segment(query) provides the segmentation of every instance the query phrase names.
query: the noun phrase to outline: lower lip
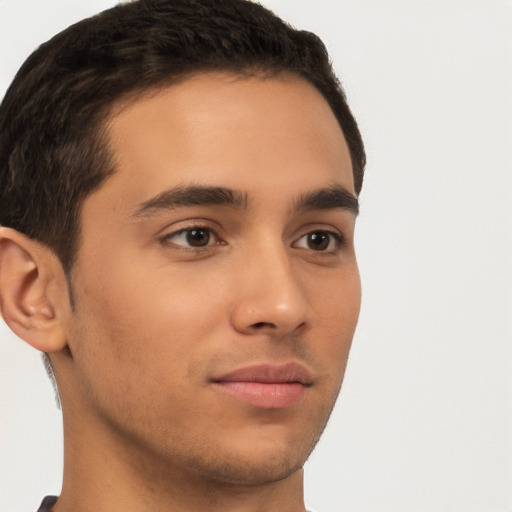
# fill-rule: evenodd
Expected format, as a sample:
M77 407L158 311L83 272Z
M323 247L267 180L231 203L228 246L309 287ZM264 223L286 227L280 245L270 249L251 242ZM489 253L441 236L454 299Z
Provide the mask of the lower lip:
M217 385L218 389L225 393L241 400L253 406L268 409L276 409L288 407L302 400L304 396L306 389L304 385L295 382L285 383L236 382L218 382Z

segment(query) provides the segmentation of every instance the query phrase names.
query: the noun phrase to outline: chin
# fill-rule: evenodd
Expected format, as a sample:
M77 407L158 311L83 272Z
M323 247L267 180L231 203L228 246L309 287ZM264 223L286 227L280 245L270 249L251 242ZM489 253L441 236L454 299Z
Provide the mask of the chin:
M277 454L267 458L267 460L239 457L232 460L226 459L207 463L191 469L195 469L200 473L202 477L213 482L217 485L221 484L228 485L241 485L248 486L268 484L286 479L302 468L306 458L304 457L291 457L286 458Z
M204 452L193 461L188 460L188 467L197 474L217 484L256 485L262 485L286 479L301 469L318 441L320 434L284 439L278 435L270 429L265 436L248 436L243 439L232 440L228 446L218 447L214 453L209 454Z

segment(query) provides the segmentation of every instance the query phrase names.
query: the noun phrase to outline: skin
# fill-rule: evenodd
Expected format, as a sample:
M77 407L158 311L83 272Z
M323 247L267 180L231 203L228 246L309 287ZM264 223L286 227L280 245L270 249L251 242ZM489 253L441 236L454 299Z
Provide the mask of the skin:
M299 198L313 191L337 186L354 195L350 156L341 130L327 103L313 86L297 77L241 78L225 73L203 74L120 106L109 121L108 131L117 171L84 202L81 220L81 245L70 277L76 309L70 306L63 270L50 252L10 230L0 231L0 279L9 270L17 275L3 299L5 320L34 347L50 352L62 399L65 437L64 485L55 512L97 510L122 511L303 511L302 466L323 431L340 388L359 311L360 283L353 242L355 215L348 207L296 208ZM211 379L252 364L297 362L307 369L312 379L298 403L275 409L256 407L220 391ZM166 191L195 186L233 189L241 204L167 205L152 201ZM191 247L191 229L200 227L206 246ZM325 245L312 245L310 233L323 234Z

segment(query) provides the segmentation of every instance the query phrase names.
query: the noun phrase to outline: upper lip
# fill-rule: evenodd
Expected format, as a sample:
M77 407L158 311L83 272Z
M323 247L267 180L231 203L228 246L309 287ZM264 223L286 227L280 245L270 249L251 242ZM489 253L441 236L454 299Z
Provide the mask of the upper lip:
M305 367L297 363L291 362L283 364L258 364L236 369L213 379L215 383L230 382L248 382L271 383L277 384L282 383L299 383L305 385L311 385L312 382L310 373Z

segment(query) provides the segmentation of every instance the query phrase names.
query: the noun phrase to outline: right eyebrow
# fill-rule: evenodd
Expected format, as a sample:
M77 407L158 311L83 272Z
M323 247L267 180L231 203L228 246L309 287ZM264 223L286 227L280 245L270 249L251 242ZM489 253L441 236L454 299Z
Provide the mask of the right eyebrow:
M178 186L165 191L139 204L131 217L139 217L148 216L164 210L171 210L180 207L208 205L224 206L236 209L247 209L248 205L247 195L239 191L223 187L201 186Z

